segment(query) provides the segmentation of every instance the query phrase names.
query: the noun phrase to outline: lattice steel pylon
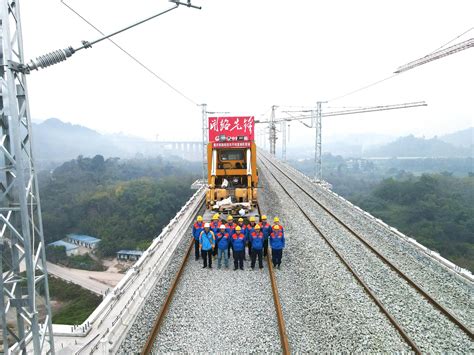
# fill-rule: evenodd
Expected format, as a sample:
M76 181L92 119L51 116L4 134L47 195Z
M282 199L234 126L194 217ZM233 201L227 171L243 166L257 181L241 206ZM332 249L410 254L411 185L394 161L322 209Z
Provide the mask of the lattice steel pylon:
M0 0L0 34L1 38L0 59L1 89L0 112L1 148L0 161L2 174L0 178L0 244L2 251L2 275L0 283L2 294L0 302L4 353L26 353L26 345L31 341L28 350L38 354L54 351L45 251L38 184L32 150L31 132L32 128L25 75L17 70L24 62L24 57L20 16L19 0ZM11 329L6 323L6 314L16 314L16 322ZM11 255L7 258L5 252L6 248ZM41 313L38 304L42 304Z
M276 153L276 144L277 136L275 119L275 112L278 106L274 105L273 104L272 109L271 116L269 124L269 137L270 155L271 153L274 157Z

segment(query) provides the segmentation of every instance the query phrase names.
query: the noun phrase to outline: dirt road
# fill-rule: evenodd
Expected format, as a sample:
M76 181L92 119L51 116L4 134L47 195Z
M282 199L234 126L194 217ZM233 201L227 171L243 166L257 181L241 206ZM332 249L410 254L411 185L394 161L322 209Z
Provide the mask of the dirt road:
M107 289L112 289L122 278L124 274L105 271L106 272L91 271L68 268L47 262L47 267L48 273L70 282L77 284L98 294L104 294Z

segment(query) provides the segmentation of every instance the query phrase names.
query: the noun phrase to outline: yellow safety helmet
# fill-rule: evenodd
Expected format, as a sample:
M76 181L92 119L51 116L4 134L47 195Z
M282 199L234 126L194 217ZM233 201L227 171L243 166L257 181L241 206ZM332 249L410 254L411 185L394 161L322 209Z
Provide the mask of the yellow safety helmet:
M238 221L239 222L243 222L244 221L243 218L239 218Z
M199 215L197 218L198 223L199 222L203 221L203 217Z
M262 215L261 218L261 220L267 220L267 216L266 215Z
M233 219L233 218L230 214L227 218L227 221L232 221Z
M238 226L234 229L237 231L241 231L241 227L239 226Z
M279 218L278 217L274 217L274 222L279 222Z
M255 224L257 225L253 228L257 229L260 229L261 228L259 224Z
M219 214L217 213L213 215L212 219L214 220L218 220L219 218Z
M280 229L279 225L274 225L276 226L273 226L274 231L275 230L279 230Z
M251 216L249 219L250 222L255 222L256 220L254 216Z

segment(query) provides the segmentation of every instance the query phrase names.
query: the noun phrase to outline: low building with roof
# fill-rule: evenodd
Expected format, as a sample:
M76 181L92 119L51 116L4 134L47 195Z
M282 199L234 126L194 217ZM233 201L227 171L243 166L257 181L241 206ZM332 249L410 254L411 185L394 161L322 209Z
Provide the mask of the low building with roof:
M78 255L79 253L79 248L77 245L63 241L64 240L59 240L48 244L48 246L59 247L65 247L66 253L67 256Z
M70 234L66 238L68 242L84 247L91 249L96 249L101 240L101 239L86 235Z
M143 251L135 250L121 250L117 252L117 259L120 260L131 260L135 261L139 259L143 253Z

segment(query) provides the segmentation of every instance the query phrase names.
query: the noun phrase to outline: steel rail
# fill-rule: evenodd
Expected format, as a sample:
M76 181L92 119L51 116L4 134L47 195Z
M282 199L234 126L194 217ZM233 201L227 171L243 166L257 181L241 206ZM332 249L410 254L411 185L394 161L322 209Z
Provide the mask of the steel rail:
M168 310L178 284L182 275L194 243L193 238L188 247L188 249L183 258L177 273L166 296L165 300L154 323L153 327L142 350L141 355L145 355L152 354L153 346L154 348L156 338L159 333L160 329ZM269 250L267 254L267 261L272 290L273 297L277 318L282 350L283 354L288 355L290 351L287 333L279 296L276 280L271 261L271 251ZM258 212L261 216L259 205L258 207Z
M472 330L447 309L439 303L420 286L415 283L412 279L405 274L370 244L362 237L338 217L328 208L316 199L305 189L300 185L293 181L293 179L278 166L266 157L264 158L268 161L284 175L288 178L303 192L346 229L350 233L360 241L376 255L387 265L401 277L411 286L434 306L452 322L455 324L472 339L474 339L474 334Z
M348 261L343 257L332 243L314 222L310 216L306 213L304 209L296 200L287 189L277 178L268 166L268 165L262 162L264 161L260 158L262 165L266 167L268 171L278 184L286 193L291 200L295 203L301 212L312 226L317 231L340 260L352 274L372 300L373 300L382 312L389 320L402 337L413 350L416 354L422 354L421 350L403 329L397 321L383 305L376 295L371 291L369 287L362 279L357 272L353 269ZM293 181L295 185L299 187L300 186Z
M146 355L151 354L155 343L155 340L161 328L164 319L167 313L171 302L180 279L182 275L190 253L193 247L194 243L194 238L191 238L189 245L185 254L184 255L177 273L169 289L165 299L155 320L153 327L141 352L141 355ZM204 201L200 208L201 209L204 205Z
M271 249L267 247L267 264L269 272L274 303L275 308L277 317L279 332L281 344L283 354L288 355L290 354L290 350L287 332L284 318L282 310L278 288L276 278L274 273L273 266L271 260ZM261 216L260 206L258 204L258 215Z

